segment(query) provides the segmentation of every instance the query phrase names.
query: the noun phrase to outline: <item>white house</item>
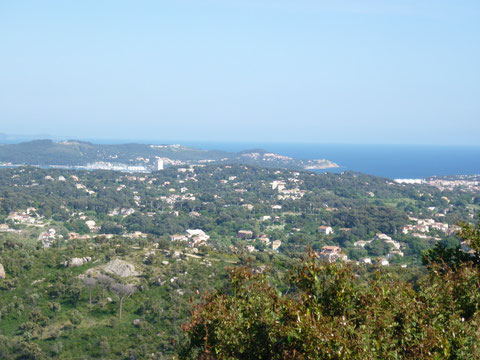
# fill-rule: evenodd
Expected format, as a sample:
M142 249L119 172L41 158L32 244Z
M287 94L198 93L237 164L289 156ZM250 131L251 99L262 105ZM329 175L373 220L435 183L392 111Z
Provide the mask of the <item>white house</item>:
M322 234L326 235L333 234L333 230L332 227L328 226L320 226L318 229L318 231Z
M278 250L281 245L281 241L279 240L274 240L272 243L272 250Z

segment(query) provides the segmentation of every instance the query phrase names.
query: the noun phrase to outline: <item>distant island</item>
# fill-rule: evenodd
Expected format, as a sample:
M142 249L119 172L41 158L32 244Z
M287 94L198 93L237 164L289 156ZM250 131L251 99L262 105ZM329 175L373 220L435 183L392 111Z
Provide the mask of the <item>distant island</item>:
M204 150L178 145L152 145L131 143L127 144L95 144L78 140L56 141L47 139L29 141L16 144L0 144L0 165L6 166L25 165L94 170L112 170L134 172L148 172L161 170L165 167L179 165L197 165L213 163L224 164L242 164L269 167L302 170L314 170L334 168L340 167L337 163L324 159L301 160L281 155L261 149L246 150L239 152L231 152L216 150Z

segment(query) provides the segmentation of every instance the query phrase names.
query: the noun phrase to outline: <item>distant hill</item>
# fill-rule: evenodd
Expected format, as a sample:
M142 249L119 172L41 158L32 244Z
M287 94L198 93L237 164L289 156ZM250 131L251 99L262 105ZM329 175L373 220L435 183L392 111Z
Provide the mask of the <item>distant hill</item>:
M338 167L338 165L325 159L313 160L300 160L268 152L262 149L246 150L239 152L230 152L215 150L204 150L187 147L180 145L151 145L131 143L125 144L95 144L88 142L73 140L55 142L48 139L11 144L0 144L0 163L4 164L73 167L83 167L108 168L112 165L120 165L142 167L147 170L156 169L157 160L161 159L164 166L177 165L187 165L207 163L241 163L253 165L294 169L321 169Z

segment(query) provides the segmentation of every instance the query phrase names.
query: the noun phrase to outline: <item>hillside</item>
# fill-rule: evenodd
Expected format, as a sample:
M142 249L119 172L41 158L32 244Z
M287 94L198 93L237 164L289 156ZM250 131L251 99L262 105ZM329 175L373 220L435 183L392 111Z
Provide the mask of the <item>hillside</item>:
M131 143L127 144L96 144L74 140L57 142L50 140L36 140L17 144L0 144L0 163L20 165L78 167L92 167L96 169L111 169L112 165L135 166L145 171L156 169L157 162L160 158L164 166L177 165L185 165L212 163L235 163L302 170L307 169L321 169L339 167L334 163L325 159L313 160L300 160L268 152L262 149L248 150L235 153L216 150L203 150L177 145L152 145Z
M457 260L471 255L454 252L460 244L455 223L471 220L480 207L480 189L466 181L450 189L445 179L441 184L398 184L387 179L358 173L326 174L242 165L210 165L188 168L176 165L152 174L126 174L121 172L17 167L0 169L0 359L194 359L216 347L222 353L211 359L257 359L260 350L263 359L316 359L309 346L328 354L342 347L344 359L431 359L469 358L462 355L473 353L467 342L478 338L478 272L463 271L464 280L437 277L431 281L422 262L422 253L439 245L447 247L446 254L453 254ZM331 265L303 260L310 248L321 259L331 261ZM437 295L438 285L446 283L460 286ZM311 264L313 277L302 276L302 264ZM454 332L465 346L448 342ZM318 303L311 303L310 282ZM204 337L203 328L220 336ZM411 334L412 341L404 341L403 333ZM335 339L322 340L326 334L335 334ZM296 313L313 315L297 320ZM435 343L445 344L444 349L430 346ZM340 250L333 257L329 249ZM242 357L242 349L252 356ZM308 329L315 331L310 339ZM229 336L235 330L240 336Z

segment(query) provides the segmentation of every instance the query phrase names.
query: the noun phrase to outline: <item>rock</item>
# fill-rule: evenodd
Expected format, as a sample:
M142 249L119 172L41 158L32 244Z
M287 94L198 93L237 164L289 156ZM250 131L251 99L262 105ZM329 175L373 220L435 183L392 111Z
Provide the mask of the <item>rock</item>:
M111 297L107 297L106 300L107 302L111 303L113 301Z
M167 261L162 261L163 266L164 265L168 265L170 263Z
M159 278L158 279L154 281L154 285L162 286L166 284L166 280L161 280L163 279Z
M139 319L134 319L133 321L133 325L135 326L139 326L141 322L141 320Z
M44 281L46 279L44 278L36 280L31 283L32 286Z
M125 277L136 276L140 273L136 271L134 265L122 260L117 259L111 261L104 266L104 271L108 273L114 274L120 277Z
M150 263L155 256L155 252L147 252L144 257L143 262L148 264L149 263Z
M68 261L64 262L63 265L67 267L76 267L81 266L91 261L93 259L90 257L83 257L81 258L73 258Z
M6 275L4 268L2 264L0 264L0 279L5 279Z

